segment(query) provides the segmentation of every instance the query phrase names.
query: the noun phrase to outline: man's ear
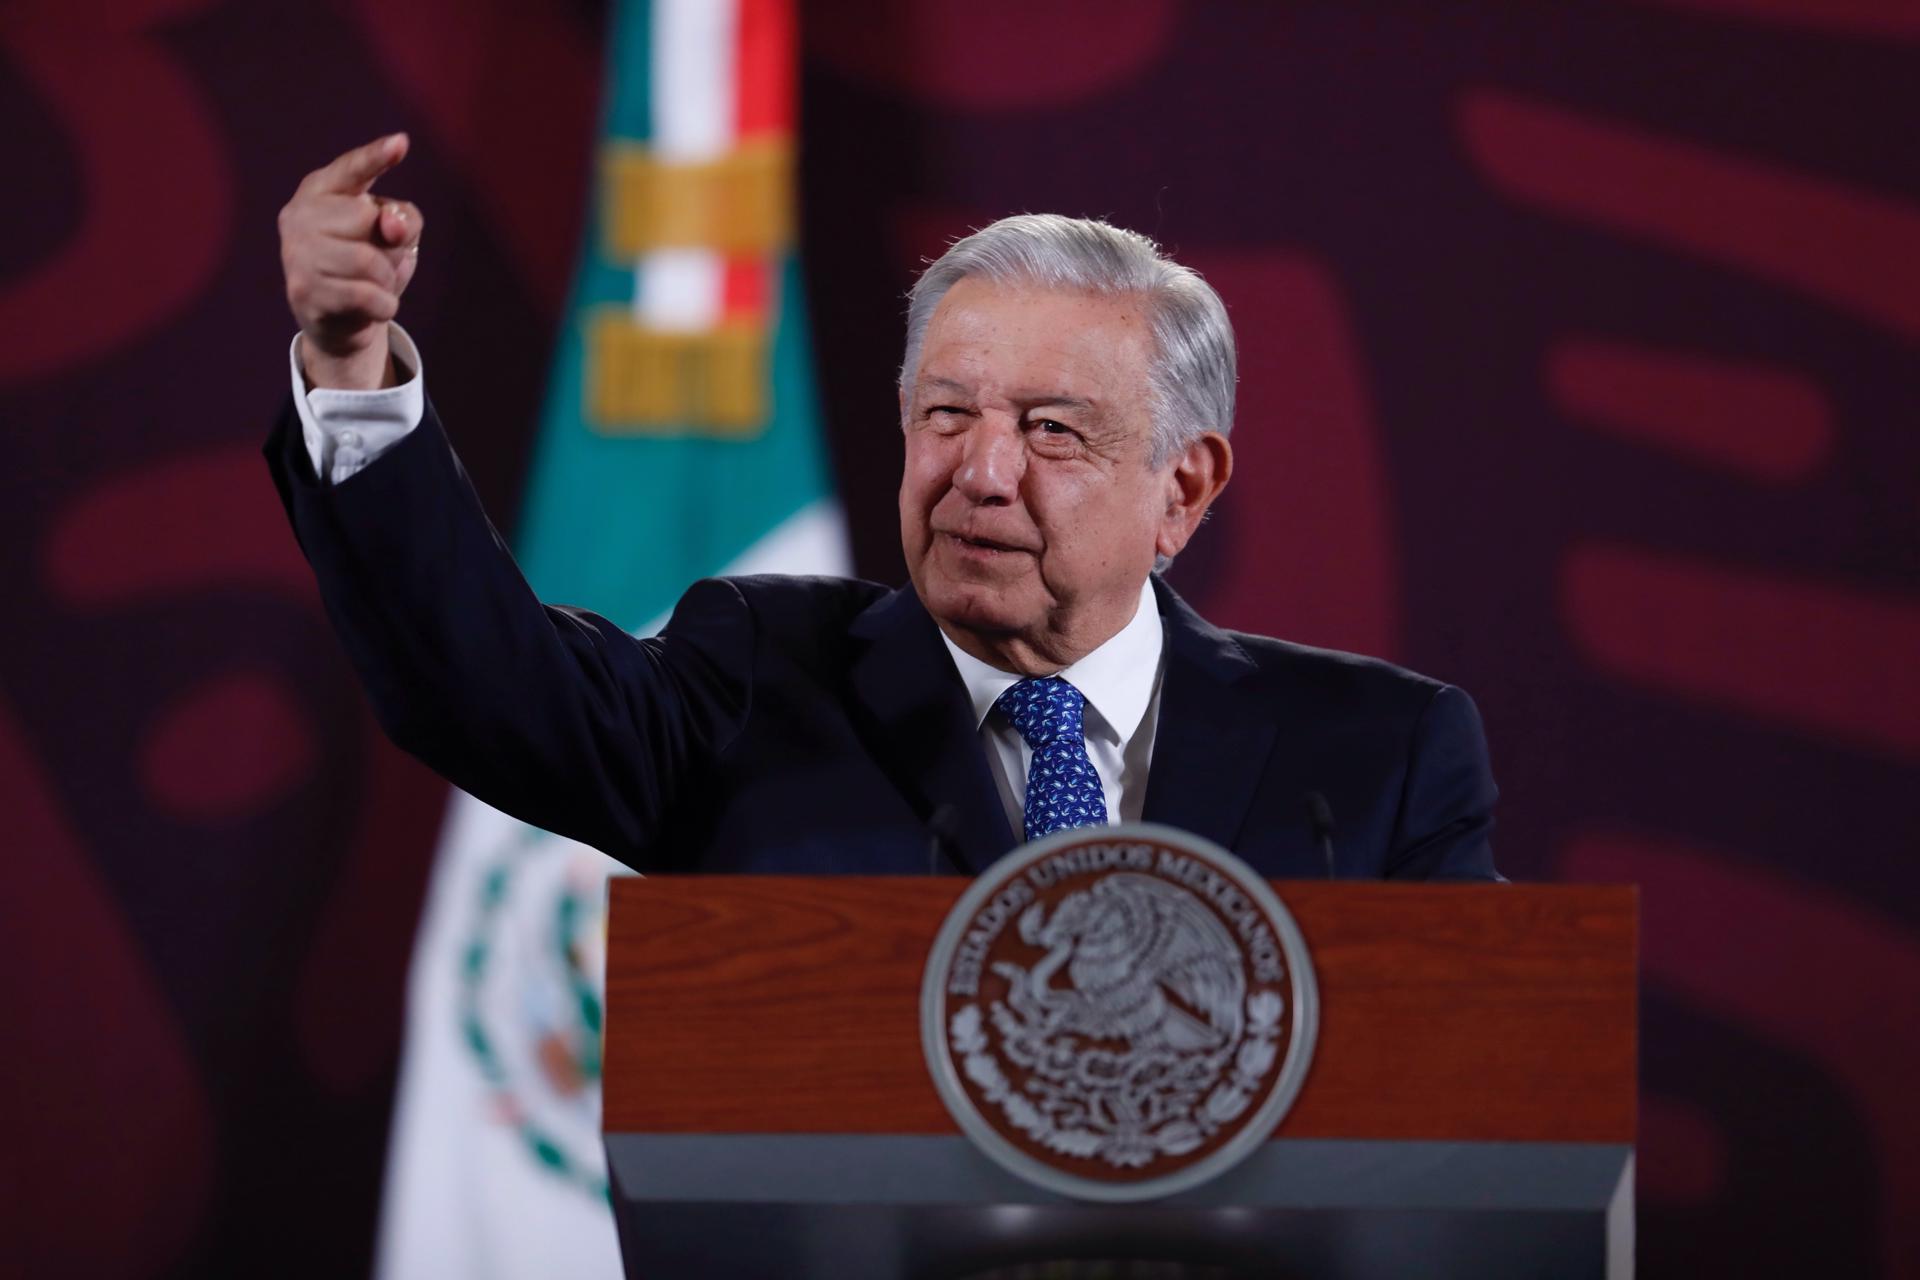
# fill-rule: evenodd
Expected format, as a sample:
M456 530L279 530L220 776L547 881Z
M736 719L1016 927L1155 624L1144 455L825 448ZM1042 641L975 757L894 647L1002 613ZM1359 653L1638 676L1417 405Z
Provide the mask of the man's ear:
M1215 432L1205 432L1188 443L1167 466L1167 505L1162 517L1156 543L1156 555L1170 558L1179 554L1201 522L1211 504L1227 485L1233 469L1232 449L1225 436Z

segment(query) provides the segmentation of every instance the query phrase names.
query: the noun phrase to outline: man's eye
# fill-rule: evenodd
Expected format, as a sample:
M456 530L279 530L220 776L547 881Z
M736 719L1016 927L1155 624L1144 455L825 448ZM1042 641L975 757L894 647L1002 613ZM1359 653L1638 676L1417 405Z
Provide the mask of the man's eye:
M1056 420L1048 419L1039 419L1034 423L1035 427L1044 434L1051 436L1070 437L1078 434L1072 428Z

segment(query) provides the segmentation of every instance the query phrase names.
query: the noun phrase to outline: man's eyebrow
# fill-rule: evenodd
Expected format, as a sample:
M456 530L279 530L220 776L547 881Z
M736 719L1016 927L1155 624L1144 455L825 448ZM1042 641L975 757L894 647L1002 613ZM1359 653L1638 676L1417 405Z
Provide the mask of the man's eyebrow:
M1023 396L1016 396L1016 400L1027 408L1050 407L1070 408L1085 411L1094 411L1097 407L1093 401L1060 393L1046 392Z
M916 381L916 390L939 389L959 394L963 396L971 396L972 392L970 387L953 379L937 375L920 376Z
M1091 412L1099 407L1092 400L1052 391L1030 391L1012 396L1015 402L1028 409L1043 407L1067 408ZM916 392L936 390L971 398L975 392L970 386L952 378L940 375L926 375L916 379Z

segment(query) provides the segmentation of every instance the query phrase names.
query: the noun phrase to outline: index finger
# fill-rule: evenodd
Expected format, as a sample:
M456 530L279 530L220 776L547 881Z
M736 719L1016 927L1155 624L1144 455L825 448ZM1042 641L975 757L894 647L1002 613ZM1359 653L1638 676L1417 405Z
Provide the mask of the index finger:
M400 162L408 152L409 138L402 132L388 135L342 154L314 175L318 189L341 194L354 195L364 194L377 179Z

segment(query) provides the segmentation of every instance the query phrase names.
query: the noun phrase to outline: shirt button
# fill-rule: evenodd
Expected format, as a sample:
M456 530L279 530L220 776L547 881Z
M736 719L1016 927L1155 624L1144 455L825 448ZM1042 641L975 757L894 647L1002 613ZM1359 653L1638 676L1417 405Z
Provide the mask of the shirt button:
M348 448L358 448L361 443L361 435L353 429L348 429L341 432L338 438L339 444Z

